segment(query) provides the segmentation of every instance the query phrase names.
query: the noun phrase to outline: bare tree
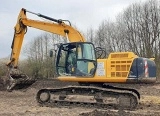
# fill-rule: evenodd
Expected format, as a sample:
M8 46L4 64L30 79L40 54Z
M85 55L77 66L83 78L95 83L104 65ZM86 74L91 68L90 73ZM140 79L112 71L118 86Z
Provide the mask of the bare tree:
M51 78L49 77L54 77L55 73L54 74L55 70L55 56L52 58L49 57L49 52L51 49L55 49L55 44L60 43L65 43L67 40L65 38L58 35L47 33L45 33L39 36L38 36L29 43L28 43L23 51L27 57L27 63L25 63L28 68L29 66L28 74L32 76L40 77Z
M95 40L94 42L95 32L91 26L89 29L87 29L86 37L87 41L92 42L94 45L96 42Z

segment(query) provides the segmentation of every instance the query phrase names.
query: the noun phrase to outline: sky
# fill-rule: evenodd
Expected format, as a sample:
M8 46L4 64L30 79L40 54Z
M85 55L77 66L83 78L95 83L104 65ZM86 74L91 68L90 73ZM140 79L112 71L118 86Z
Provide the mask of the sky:
M64 19L68 20L80 30L80 31L85 32L88 28L92 27L94 29L98 28L99 24L104 20L115 20L116 16L120 13L126 8L133 3L138 2L143 2L148 0L78 0L80 1L74 0L1 0L0 7L0 58L2 58L9 57L11 52L11 45L14 33L14 27L16 23L18 15L22 7L28 10L36 13L40 13L50 17L52 17L56 19ZM25 36L22 48L35 37L45 32L38 30L37 30L33 28L28 28L28 30ZM42 20L42 19L35 16L27 13L27 17L30 19L37 20Z

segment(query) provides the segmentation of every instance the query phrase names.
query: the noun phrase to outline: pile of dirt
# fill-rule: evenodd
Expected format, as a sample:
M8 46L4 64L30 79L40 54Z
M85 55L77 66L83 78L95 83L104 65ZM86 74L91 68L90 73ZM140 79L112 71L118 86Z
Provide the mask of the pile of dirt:
M78 83L74 82L63 82L57 79L40 79L38 80L30 87L38 89L45 88L51 88L62 87L72 85L78 85Z
M4 86L3 81L4 80L0 79L0 91L4 90Z
M112 110L92 110L94 111L80 113L79 116L160 116L160 112L152 112L148 111L144 112L132 111L128 111L118 110L120 111Z
M79 83L73 82L64 82L60 81L57 79L38 79L37 81L27 88L27 90L31 88L39 89L46 88L53 88L67 86L72 85L76 85ZM0 91L6 91L6 85L5 78L7 77L0 77Z
M6 86L5 83L6 85L5 78L7 77L3 76L1 77L0 78L0 91L2 91L6 90Z
M104 111L96 110L94 110L90 112L84 112L79 114L79 116L121 116L116 112L108 110ZM124 116L124 115L123 114L123 116Z

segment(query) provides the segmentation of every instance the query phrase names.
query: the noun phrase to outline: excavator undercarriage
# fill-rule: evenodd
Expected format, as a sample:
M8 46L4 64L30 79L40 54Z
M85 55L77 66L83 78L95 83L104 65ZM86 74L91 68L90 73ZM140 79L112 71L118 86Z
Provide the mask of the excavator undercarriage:
M111 108L116 109L133 110L138 106L140 98L140 94L136 90L116 87L105 85L101 86L71 86L59 88L45 89L43 89L39 90L36 97L37 101L40 105L40 106L55 107L80 107L93 108L106 109Z

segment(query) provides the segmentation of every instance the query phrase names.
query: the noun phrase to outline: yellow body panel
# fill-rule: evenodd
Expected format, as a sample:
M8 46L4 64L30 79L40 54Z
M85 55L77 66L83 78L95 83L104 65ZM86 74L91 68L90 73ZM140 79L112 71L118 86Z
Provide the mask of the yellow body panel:
M66 76L62 76L58 77L59 80L64 81L82 82L112 82L114 83L119 82L121 83L126 82L127 79L130 72L130 69L132 65L134 59L138 57L132 52L114 52L116 53L111 53L108 58L109 59L97 59L97 66L96 75L95 73L94 77L84 77Z
M126 78L119 78L115 77L109 78L103 78L99 77L101 78L89 77L82 77L68 76L61 76L57 78L59 79L58 80L64 81L75 82L102 82L117 83L122 83L126 82Z

